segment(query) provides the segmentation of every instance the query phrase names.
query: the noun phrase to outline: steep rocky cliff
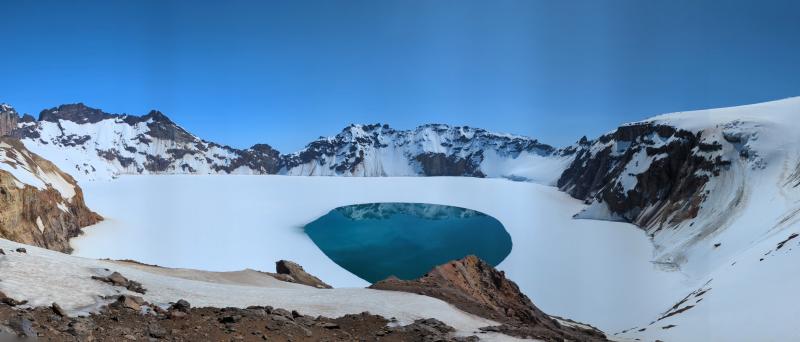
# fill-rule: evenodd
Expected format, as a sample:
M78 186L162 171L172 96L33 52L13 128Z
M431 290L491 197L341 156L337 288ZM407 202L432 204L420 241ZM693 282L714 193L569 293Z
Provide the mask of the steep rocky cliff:
M721 155L722 144L714 139L709 140L700 132L693 132L655 123L646 122L622 126L613 132L602 136L593 142L583 139L579 142L574 160L563 173L557 184L559 188L576 198L596 203L595 208L586 212L586 218L624 219L647 229L657 231L671 224L676 224L695 217L704 198L705 185L711 177L717 176L732 163Z
M644 229L652 237L656 248L653 262L667 268L681 268L685 273L702 274L748 246L748 242L757 241L788 227L796 213L797 190L795 186L799 154L797 149L796 115L800 110L800 98L735 107L666 114L644 121L624 125L594 140L583 139L571 148L575 157L557 181L558 188L589 204L576 218L628 221ZM735 232L725 232L738 223L745 212L757 206L764 223L748 222L747 227ZM751 201L757 196L766 196L776 191L780 195L768 201L774 205L765 209ZM731 234L741 234L735 238L724 238Z
M17 139L3 136L0 140L0 237L19 242L64 252L70 252L69 239L79 235L81 228L99 222L102 218L86 207L81 190L73 178L60 170L50 162L27 150Z

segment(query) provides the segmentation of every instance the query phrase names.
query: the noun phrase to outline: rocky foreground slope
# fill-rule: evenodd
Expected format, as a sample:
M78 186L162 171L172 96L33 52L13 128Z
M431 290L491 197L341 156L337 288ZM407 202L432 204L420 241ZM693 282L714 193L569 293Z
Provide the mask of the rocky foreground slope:
M540 311L500 272L474 257L440 266L424 278L400 288L392 280L375 287L388 287L391 291L368 289L322 289L279 280L262 272L246 271L224 273L164 268L130 262L115 262L84 259L0 239L4 254L0 254L0 333L60 340L136 340L149 338L175 340L243 340L350 341L354 340L385 341L443 341L516 340L513 336L549 341L606 341L603 333L585 325L548 316ZM415 294L424 288L427 296ZM135 292L129 287L136 283Z
M551 154L555 149L530 138L489 132L483 129L432 124L418 127L412 130L397 130L385 125L350 125L334 136L313 141L299 152L282 154L266 144L258 144L246 149L238 149L203 140L187 131L156 110L142 116L108 113L79 103L63 105L42 111L37 120L28 115L21 117L7 104L0 108L0 126L22 140L28 148L44 156L80 179L108 179L123 174L262 174L364 176L465 176L486 177L515 176L514 168L525 167L525 163Z
M12 137L0 137L0 237L28 244L65 252L70 252L69 238L79 236L81 228L99 222L102 218L85 206L82 190L73 178L59 169L52 163L27 150L22 143ZM0 124L0 132L4 130Z

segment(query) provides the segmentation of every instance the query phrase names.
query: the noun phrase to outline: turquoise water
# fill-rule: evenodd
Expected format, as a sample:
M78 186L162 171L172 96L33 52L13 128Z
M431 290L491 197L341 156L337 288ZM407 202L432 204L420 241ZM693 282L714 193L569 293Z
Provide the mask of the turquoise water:
M472 254L476 255L492 265L497 265L510 253L512 245L510 236L498 220L485 214L472 210L450 206L416 203L373 203L339 207L305 226L305 231L318 247L334 262L361 278L373 283L393 275L402 279L412 279L420 277L436 266Z

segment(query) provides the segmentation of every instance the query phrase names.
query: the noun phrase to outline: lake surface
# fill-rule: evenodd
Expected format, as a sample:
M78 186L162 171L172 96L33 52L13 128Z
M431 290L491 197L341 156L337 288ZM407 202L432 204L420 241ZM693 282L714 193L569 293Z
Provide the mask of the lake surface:
M402 279L414 279L420 277L436 266L472 254L476 255L492 265L497 265L510 253L512 246L511 237L497 219L477 211L457 207L418 203L372 203L339 207L305 226L305 231L315 244L334 262L361 278L373 283L393 275Z

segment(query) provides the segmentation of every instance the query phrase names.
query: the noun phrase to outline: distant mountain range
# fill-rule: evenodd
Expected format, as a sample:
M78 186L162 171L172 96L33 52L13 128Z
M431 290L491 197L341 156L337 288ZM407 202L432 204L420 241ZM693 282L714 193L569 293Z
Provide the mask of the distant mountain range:
M185 130L159 111L152 111L142 116L108 113L79 103L63 105L42 111L37 120L30 116L20 117L13 108L7 105L0 107L0 132L18 137L26 146L49 159L79 179L106 179L125 174L273 174L339 176L510 176L497 169L498 160L521 160L551 155L555 149L534 139L521 136L493 133L482 129L434 124L421 126L413 130L396 130L386 125L350 125L334 136L313 141L300 151L284 155L267 144L258 144L246 149L239 149L204 140Z

